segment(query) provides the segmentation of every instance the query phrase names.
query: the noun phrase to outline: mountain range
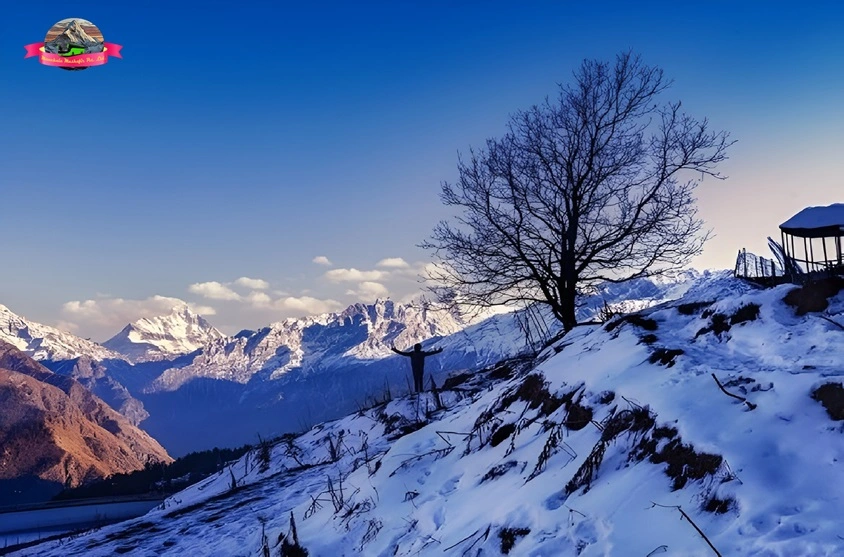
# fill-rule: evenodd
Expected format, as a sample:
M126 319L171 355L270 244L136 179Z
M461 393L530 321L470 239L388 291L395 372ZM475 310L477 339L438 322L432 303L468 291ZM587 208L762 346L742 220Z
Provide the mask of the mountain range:
M139 424L176 456L215 446L235 446L285 431L298 431L325 420L334 419L378 397L395 396L410 389L409 362L389 350L392 344L403 350L416 343L443 348L443 352L429 360L425 370L438 385L451 373L470 371L528 350L537 342L558 333L554 320L542 310L525 310L494 315L476 323L423 300L408 305L380 299L372 304L355 304L339 312L280 321L258 329L227 337L185 305L178 305L168 315L138 320L101 345L19 317L3 306L0 310L0 340L8 341L55 372L76 379L135 424ZM580 319L592 319L606 304L617 309L640 309L679 295L707 274L690 271L662 280L643 279L620 285L606 285L583 297Z
M20 551L17 556L203 555L424 556L460 555L591 556L778 556L837 557L843 554L841 519L844 514L844 395L843 291L844 282L801 291L789 284L764 289L724 273L683 285L656 284L652 292L683 292L679 298L653 305L641 298L645 309L576 328L542 348L467 374L454 373L439 392L397 397L260 445L223 470L174 495L142 517ZM499 341L488 319L485 339ZM440 347L469 328L439 340Z

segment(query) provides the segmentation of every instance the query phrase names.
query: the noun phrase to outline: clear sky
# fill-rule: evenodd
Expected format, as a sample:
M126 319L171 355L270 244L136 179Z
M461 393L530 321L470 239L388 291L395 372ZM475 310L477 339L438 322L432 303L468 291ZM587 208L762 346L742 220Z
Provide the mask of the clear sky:
M280 318L335 308L386 293L398 300L416 290L414 275L429 255L415 247L446 213L438 198L440 180L454 180L458 153L502 132L509 113L543 100L586 58L609 59L630 48L676 81L667 98L682 100L689 112L731 132L738 141L722 169L729 180L704 182L699 191L701 214L716 235L695 265L729 269L740 247L766 255L765 237L778 234L777 225L805 206L844 202L844 10L834 2L519 2L471 1L296 3L210 0L201 2L97 2L71 6L65 2L20 2L4 16L8 24L0 35L0 208L0 303L29 318L103 341L132 319L162 311L176 298L191 302L226 332L259 327ZM23 45L40 41L57 20L75 16L95 22L108 41L123 45L123 59L79 72L67 72L24 59Z

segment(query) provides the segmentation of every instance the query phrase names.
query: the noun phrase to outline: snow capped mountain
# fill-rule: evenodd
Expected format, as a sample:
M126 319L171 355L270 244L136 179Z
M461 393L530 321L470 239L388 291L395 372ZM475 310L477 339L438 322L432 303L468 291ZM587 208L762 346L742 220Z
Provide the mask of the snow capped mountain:
M79 20L74 19L68 23L65 29L58 37L64 37L70 43L85 46L97 45L101 43L89 35L84 29Z
M129 552L140 555L227 555L280 554L401 556L480 555L570 556L641 555L784 557L833 557L842 555L841 517L844 513L844 447L843 432L844 346L840 325L844 324L844 291L830 296L824 313L799 311L790 284L765 290L722 274L711 274L696 282L680 299L602 324L579 326L535 356L526 355L474 373L455 375L439 392L395 398L271 442L266 450L256 449L222 471L173 496L143 517L23 550L17 556L111 555Z
M392 354L390 345L405 350L418 342L444 349L426 363L427 378L439 384L451 373L468 372L523 352L559 334L559 324L543 309L495 314L482 320L470 319L420 299L404 304L382 299L372 304L355 304L340 312L284 320L255 331L246 330L228 338L182 305L166 316L137 320L102 346L68 335L64 342L80 349L44 351L52 337L39 337L30 325L26 343L15 335L15 346L24 344L52 370L78 379L133 422L139 423L175 456L216 446L234 446L253 441L256 432L264 436L303 428L302 424L334 419L389 390L393 394L406 392L411 384L408 359ZM711 275L692 272L664 280L642 279L628 283L607 285L583 298L578 317L581 321L592 320L606 303L614 311L640 310L682 294L689 286Z
M124 355L134 362L166 359L190 353L215 340L224 338L223 334L211 325L202 317L192 312L185 303L184 305L175 306L169 314L151 318L143 318L126 326L122 331L104 343L103 346Z
M447 336L460 330L465 326L448 311L431 309L428 304L411 305L399 304L389 300L379 300L372 304L355 304L340 312L302 318L291 318L271 325L251 334L215 339L203 347L202 353L188 366L168 369L153 384L153 389L174 390L193 378L201 377L225 380L245 384L261 371L266 379L276 379L293 369L299 368L305 372L334 369L355 362L378 360L393 355L389 347L394 343L402 349L427 339Z
M0 305L0 339L11 344L29 356L37 360L67 360L77 358L81 356L88 356L96 360L117 359L123 359L121 355L98 344L52 327L29 321L11 311L5 305Z

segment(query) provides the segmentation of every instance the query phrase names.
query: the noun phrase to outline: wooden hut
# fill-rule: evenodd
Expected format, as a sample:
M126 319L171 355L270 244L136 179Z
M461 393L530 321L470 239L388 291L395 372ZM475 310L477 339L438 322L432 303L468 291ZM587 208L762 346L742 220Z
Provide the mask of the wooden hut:
M809 207L804 209L780 225L783 252L786 258L786 274L792 282L800 282L835 275L844 275L844 257L842 253L844 245L844 202L827 206Z

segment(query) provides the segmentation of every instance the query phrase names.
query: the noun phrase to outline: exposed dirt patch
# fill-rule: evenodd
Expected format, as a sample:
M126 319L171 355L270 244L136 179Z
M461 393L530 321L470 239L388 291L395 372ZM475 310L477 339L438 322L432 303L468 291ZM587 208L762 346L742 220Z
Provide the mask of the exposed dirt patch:
M530 528L502 528L498 534L501 541L501 552L508 555L515 545L518 538L527 536L530 532Z
M707 302L697 302L681 304L677 306L677 309L680 314L689 316L694 314L703 309L706 308L714 303L714 301Z
M797 315L804 315L810 312L817 312L824 311L829 305L828 298L834 296L844 289L844 278L840 277L832 277L815 281L789 291L784 298L784 302L788 305L794 308Z
M658 341L658 340L657 336L651 333L650 333L643 335L640 339L640 343L644 344L649 345L653 344Z
M677 356L684 354L684 350L680 349L657 348L649 357L649 362L653 364L659 364L671 367L675 364L675 360Z
M568 402L570 398L556 396L551 394L548 388L543 375L540 373L533 373L526 376L516 390L511 392L503 397L498 406L498 411L502 410L507 408L518 400L526 401L530 409L540 409L540 413L546 416L551 414L564 404Z
M506 363L494 367L488 374L488 377L492 379L499 379L499 380L512 378L515 372L514 367Z
M444 382L441 388L443 390L447 390L452 389L467 382L474 374L468 373L456 374L458 375L449 376Z
M625 431L637 433L649 430L655 424L655 418L648 409L639 407L633 410L623 410L612 416L605 424L600 438L586 459L565 487L565 494L573 493L582 487L587 490L591 487L591 483L597 475L598 470L602 462L606 450L610 443Z
M730 324L733 325L755 320L758 318L760 311L760 305L753 303L749 303L742 306L733 313L730 317Z
M494 466L487 471L481 479L480 484L500 477L504 475L514 468L518 466L518 461L512 460Z
M630 314L611 321L604 327L606 331L610 332L624 323L630 323L641 328L649 331L653 331L657 330L658 326L657 322L651 318L645 317L639 314Z
M615 398L615 393L612 391L606 391L602 392L598 401L600 405L605 405L611 403Z
M509 423L501 426L494 430L490 438L490 445L494 447L506 440L512 435L516 428L515 424Z
M844 386L840 383L829 382L819 387L811 393L811 397L823 405L832 420L844 420Z
M709 325L700 329L696 334L695 338L707 333L711 332L720 338L721 334L729 331L731 327L728 316L722 313L711 313L709 317L711 317Z
M574 402L568 405L568 412L564 424L566 428L576 431L584 428L593 420L593 411L590 407L581 405L579 402Z
M630 459L640 461L646 459L655 464L666 463L665 474L672 479L672 490L682 489L691 480L699 480L709 475L713 475L718 471L724 459L719 455L700 452L696 452L693 446L684 444L681 438L677 436L677 430L670 427L659 427L649 436L643 437L638 445L630 452ZM668 442L659 448L660 443L667 438Z
M713 496L706 501L703 507L705 511L717 514L724 514L728 512L737 505L736 504L735 500L729 498L723 499Z

